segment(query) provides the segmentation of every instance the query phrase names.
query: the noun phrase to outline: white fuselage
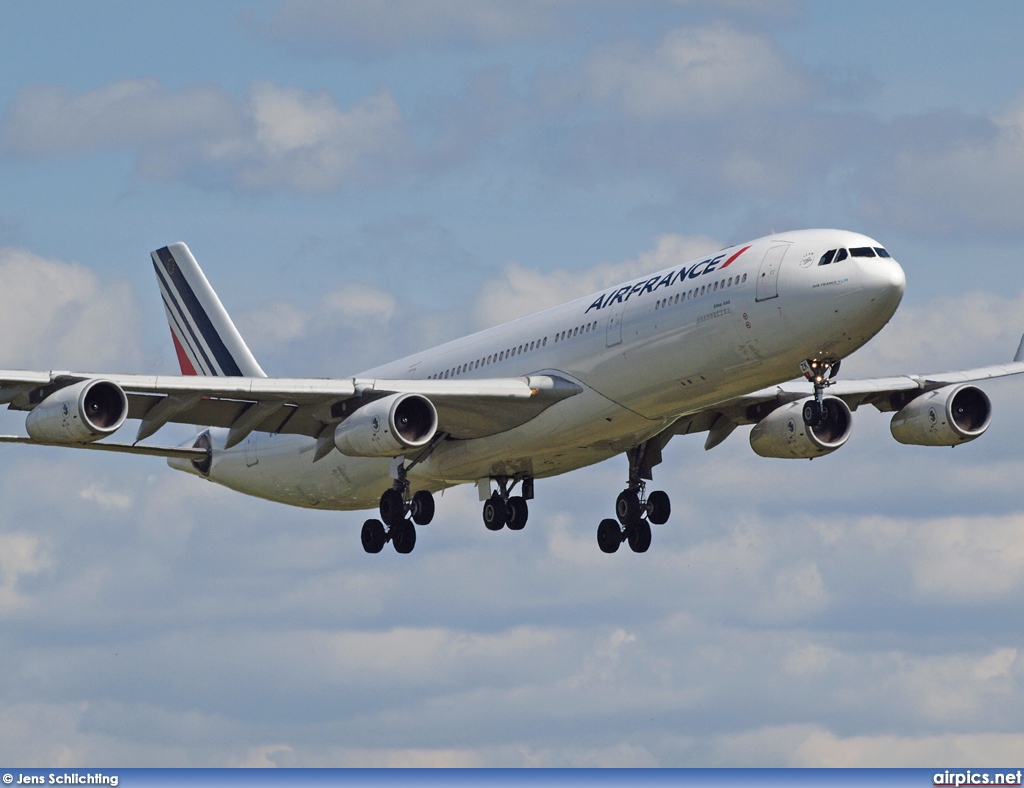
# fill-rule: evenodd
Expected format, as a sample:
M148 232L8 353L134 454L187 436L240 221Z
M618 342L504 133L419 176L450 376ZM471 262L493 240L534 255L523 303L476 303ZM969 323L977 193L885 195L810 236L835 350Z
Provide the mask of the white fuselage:
M485 378L554 374L578 383L583 392L557 403L523 426L483 438L445 441L408 475L412 490L432 490L498 476L553 476L612 457L663 431L679 417L798 376L800 362L809 358L845 358L872 338L891 319L904 293L903 269L889 257L850 258L820 267L821 254L834 248L882 247L867 236L836 230L808 230L765 237L695 261L678 261L677 265L587 297L423 351L356 376L376 379ZM315 440L302 436L253 432L244 443L224 452L226 431L211 430L214 450L210 479L240 492L293 505L330 509L372 508L391 483L389 460L347 457L335 450L314 464ZM192 470L188 462L171 461L173 468Z

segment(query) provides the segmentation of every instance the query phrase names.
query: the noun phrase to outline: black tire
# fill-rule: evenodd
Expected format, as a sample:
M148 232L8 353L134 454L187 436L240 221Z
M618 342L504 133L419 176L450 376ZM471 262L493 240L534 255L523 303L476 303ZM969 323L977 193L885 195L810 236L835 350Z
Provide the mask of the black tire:
M654 491L648 496L647 505L647 517L650 523L657 525L661 525L667 522L671 514L671 505L669 497L664 491Z
M402 495L399 491L393 488L384 492L380 499L379 510L381 518L386 525L393 528L401 523L405 520L405 507Z
M386 534L384 526L381 521L374 519L369 519L364 522L361 533L361 540L364 551L371 554L380 553L386 542Z
M638 495L635 491L629 490L625 490L618 495L616 502L616 515L620 523L624 526L630 526L640 521L642 516L642 510Z
M508 499L506 525L511 530L518 531L524 528L528 519L529 512L527 502L522 496L513 496Z
M413 520L416 524L421 526L429 524L432 520L435 512L435 504L433 496L429 491L418 491L413 497L411 511Z
M399 524L392 527L391 532L392 542L396 552L403 554L407 554L412 552L415 546L417 537L416 530L411 521L404 520Z
M821 420L821 414L817 402L813 399L804 404L802 411L802 415L805 425L810 426L817 426Z
M644 553L649 549L652 539L652 534L650 524L645 521L641 521L628 530L628 541L631 549L637 553Z
M599 525L597 531L597 539L599 547L601 551L608 554L615 553L621 544L622 540L622 532L619 524L616 520L608 519L603 519Z
M488 530L495 531L501 530L506 525L507 508L505 503L499 495L495 493L484 503L483 510L483 519L485 526Z

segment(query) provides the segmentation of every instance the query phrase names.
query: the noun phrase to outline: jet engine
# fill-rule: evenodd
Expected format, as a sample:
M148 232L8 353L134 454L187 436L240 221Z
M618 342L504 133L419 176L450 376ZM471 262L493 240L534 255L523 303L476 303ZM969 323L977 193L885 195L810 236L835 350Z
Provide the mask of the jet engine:
M335 428L334 443L343 455L361 457L394 457L405 453L409 450L423 447L434 437L438 424L437 412L430 400L418 394L395 394L373 401L357 409Z
M973 440L985 432L991 421L991 406L989 398L982 390L974 386L961 384L948 386L917 396L893 416L890 427L892 434L897 441L911 445L942 446L953 446Z
M128 403L124 391L113 382L97 379L83 381L57 390L41 401L27 416L26 428L30 437L34 440L45 443L60 444L93 442L114 432L124 423L128 413Z
M753 427L750 436L750 445L757 454L764 457L781 458L813 458L831 453L846 443L852 431L852 413L843 400L833 397L825 397L825 418L821 425L813 427L805 424L802 413L806 399L786 404L771 412Z

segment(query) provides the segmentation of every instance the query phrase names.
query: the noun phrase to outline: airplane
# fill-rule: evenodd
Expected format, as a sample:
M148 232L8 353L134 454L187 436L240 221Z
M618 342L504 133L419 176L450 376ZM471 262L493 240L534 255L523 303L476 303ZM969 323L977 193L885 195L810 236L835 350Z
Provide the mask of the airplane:
M0 371L0 403L26 413L27 436L0 436L0 442L64 446L166 457L169 466L249 495L300 507L333 510L378 510L360 529L363 549L378 554L389 541L398 553L408 554L435 513L434 493L459 484L477 485L485 528L519 530L526 525L536 480L562 474L624 454L629 465L626 485L596 530L599 550L614 554L624 542L640 554L651 547L652 528L670 520L671 498L662 490L646 491L666 444L675 436L706 432L705 450L719 446L740 425L752 425L748 443L760 457L813 459L841 449L851 435L853 411L866 404L892 414L891 434L909 445L954 446L980 437L991 423L992 403L976 382L1024 372L1024 338L1012 363L963 371L839 381L840 362L875 336L895 314L906 288L905 272L882 244L860 233L838 230L804 230L774 234L673 266L529 316L430 348L347 378L269 378L255 359L186 244L174 243L151 253L181 375L94 374L63 371ZM169 422L199 426L197 438L177 447L143 443ZM132 443L106 442L129 418L141 422Z

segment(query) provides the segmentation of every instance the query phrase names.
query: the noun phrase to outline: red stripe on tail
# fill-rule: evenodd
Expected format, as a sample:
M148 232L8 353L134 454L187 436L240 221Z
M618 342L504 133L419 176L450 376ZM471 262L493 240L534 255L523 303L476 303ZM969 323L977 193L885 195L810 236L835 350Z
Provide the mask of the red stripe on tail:
M182 374L185 375L195 376L198 374L177 337L172 330L172 338Z

